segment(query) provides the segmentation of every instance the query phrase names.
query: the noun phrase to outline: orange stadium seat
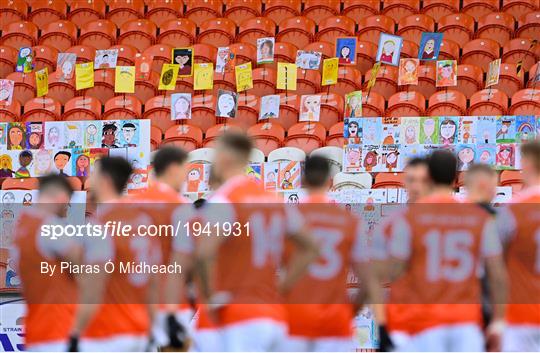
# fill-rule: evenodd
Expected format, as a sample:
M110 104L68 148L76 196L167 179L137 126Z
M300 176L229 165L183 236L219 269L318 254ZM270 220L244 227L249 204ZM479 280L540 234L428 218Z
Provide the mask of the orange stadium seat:
M537 63L531 67L529 71L529 77L527 87L536 87L536 86L540 87L540 81L535 81L535 79L540 72L540 64L538 63ZM521 83L523 83L523 75L517 77L519 78L517 79L521 78ZM502 66L507 65L512 65L510 64L504 64L500 67L502 72ZM505 92L510 96L512 95L507 93L509 92Z
M189 153L202 145L203 133L201 129L195 126L184 124L181 125L176 125L172 126L165 131L164 139L161 144L172 144L185 150Z
M192 102L192 118L190 121L190 123L199 127L204 131L206 131L212 126L216 124L216 120L215 111L216 103L215 96L211 94L193 95Z
M324 146L326 138L326 130L322 124L315 122L301 122L294 125L288 129L287 136L284 143L284 146L289 147L294 147L299 148L308 154L315 149Z
M516 64L522 61L522 66L523 70L527 71L536 63L538 58L538 54L535 54L534 47L539 45L533 43L530 39L520 38L516 38L509 41L503 46L503 50L502 61L506 63L512 63Z
M325 41L333 43L337 37L341 37L354 36L356 24L354 20L344 16L330 16L320 21L318 25L318 30L316 36L316 41Z
M101 117L101 112L102 108L101 103L97 98L89 96L82 96L80 97L76 97L68 101L64 106L63 120L73 120L77 121L86 120L99 120Z
M512 187L512 192L519 192L523 188L524 180L523 182L523 177L521 173L521 171L513 170L503 170L500 175L500 180L499 185L502 186L508 186Z
M361 90L362 84L362 73L354 67L348 66L340 66L338 69L338 82L334 85L324 86L320 89L323 91L335 93L344 96L352 91Z
M418 85L414 85L408 86L408 90L413 90L421 93L424 97L428 97L432 95L436 90L436 76L435 69L434 65L420 65L418 72Z
M524 15L518 23L518 28L515 35L517 37L532 39L536 39L540 38L540 10L533 12Z
M320 119L319 123L323 125L325 129L329 129L336 123L340 120L342 120L343 115L344 103L344 99L342 95L331 93L327 94L323 93L321 96Z
M146 102L149 99L157 94L157 90L159 82L160 76L157 72L151 71L150 76L148 80L140 80L136 79L135 84L135 91L134 95L142 102Z
M513 35L515 23L514 17L512 15L502 12L498 12L494 13L490 13L481 17L478 21L478 28L476 32L476 38L486 38L495 40L501 46L505 44Z
M328 136L326 140L326 146L333 146L341 148L343 148L343 147L345 143L345 139L343 136L344 128L344 124L343 122L339 122L335 124L328 130Z
M115 24L111 21L103 19L97 19L99 20L89 21L84 24L81 29L81 35L79 36L78 43L82 45L88 45L100 50L107 49L116 43L117 32L117 28Z
M263 16L271 19L275 22L281 24L284 20L292 17L299 16L301 12L302 0L265 0L265 9L263 13Z
M152 66L152 70L156 72L160 72L163 65L167 63L171 63L173 47L167 44L156 44L143 51L142 55L150 57L153 57Z
M77 55L76 64L82 63L93 62L95 58L95 56L96 48L86 45L78 45L69 48L65 51L68 53L73 53Z
M261 17L262 0L227 0L223 2L225 2L226 10L223 16L233 21L238 25L243 21L249 18L256 17Z
M175 89L176 92L180 92L193 94L194 93L193 80L193 76L188 76L190 77L178 77L176 82Z
M501 11L511 14L514 18L519 19L524 15L533 11L540 9L540 0L502 0L502 6Z
M417 44L421 44L420 43L422 32L434 32L435 24L434 20L430 16L426 15L418 14L414 14L409 16L404 17L399 21L397 34L401 36L405 39L413 42Z
M144 0L107 0L108 6L108 11L105 17L115 23L117 27L121 27L125 22L136 19L144 17L144 6L145 8Z
M490 13L497 12L499 9L499 0L463 0L462 8L461 11L475 18L476 22L483 16Z
M503 91L509 98L516 92L524 87L524 74L518 76L517 71L517 65L508 63L501 63L500 70L499 83L491 87Z
M104 113L102 119L113 120L120 120L137 119L141 117L142 113L142 104L140 100L134 96L129 96L117 96L112 98L105 102Z
M404 185L405 179L405 173L385 172L383 173L377 173L375 176L375 180L372 186L373 189L382 189L403 188L405 184Z
M275 37L277 41L293 44L300 48L303 48L313 41L315 36L315 27L316 25L314 21L306 17L300 16L284 19L279 25L279 30Z
M178 18L183 16L183 0L153 0L151 1L147 1L147 11L145 15L145 18L153 22L159 28L164 22Z
M540 115L540 89L524 89L517 92L512 96L511 101L511 105L509 111L509 115Z
M288 129L293 125L298 122L299 110L299 96L297 95L286 92L284 93L280 93L280 105L279 116L278 118L266 120L268 122L275 122L282 126L284 129ZM321 110L323 109L321 103Z
M299 95L306 95L315 94L320 92L320 88L321 76L320 72L315 70L311 70L297 69L297 89L295 93Z
M10 46L15 48L19 48L24 46L29 47L33 46L37 44L38 30L37 26L31 22L23 21L17 21L6 25L2 31L2 35L0 38L0 44Z
M366 17L378 14L380 9L380 0L344 0L343 5L342 15L348 17L352 19L356 22L360 19Z
M490 88L476 92L470 99L470 103L467 115L488 116L494 116L505 115L508 107L508 96L503 92L496 89L488 89Z
M463 46L462 51L461 64L472 64L481 67L486 73L488 70L490 62L500 57L500 49L498 44L495 40L481 38L483 39L477 39L470 41Z
M447 91L438 91L430 96L428 103L428 108L427 112L426 112L428 116L458 116L465 115L467 107L467 99L465 95L459 91L455 90L449 90Z
M13 72L16 65L18 54L18 50L10 46L0 46L0 77L6 77L9 73Z
M412 41L407 40L403 40L400 56L402 58L416 58L418 57L419 45Z
M223 90L236 91L236 79L235 74L232 70L231 72L219 73L214 73L213 91L216 95L221 88Z
M0 102L0 121L5 122L13 122L18 121L21 114L21 106L19 102L15 99L12 99L12 103L8 105L4 102Z
M466 43L473 38L475 25L475 21L473 17L463 13L452 13L441 18L438 23L438 31L444 33L443 39L449 39L461 46Z
M402 91L404 92L398 92L391 96L388 101L388 107L385 114L387 116L420 116L424 115L425 109L426 99L421 93L413 91L409 92Z
M69 80L60 79L57 72L49 73L49 87L47 96L55 99L59 101L63 106L71 99L76 96L75 78L73 77Z
M249 62L251 62L254 67L257 61L257 49L255 45L244 43L236 43L229 46L230 50L236 55L236 63L237 65Z
M226 18L213 18L205 21L199 26L199 33L197 37L197 42L209 44L218 47L223 47L228 45L234 42L235 38L236 30L236 24L233 20Z
M28 13L28 3L24 0L0 0L0 30L11 23L25 20Z
M5 77L9 80L13 80L15 82L14 86L13 95L20 103L24 105L27 101L35 97L36 93L35 79L35 75L33 72L29 73L14 72Z
M99 69L94 71L94 86L85 90L85 95L97 98L101 102L105 102L113 97L115 94L114 90L115 86L115 71L108 69Z
M383 8L382 13L387 16L393 19L394 21L399 22L402 18L419 12L419 7L420 3L415 0L387 0L383 2Z
M385 99L389 99L397 90L398 71L397 67L387 65L383 65L379 70L376 77L376 81L371 91L379 93L384 96ZM371 69L366 72L364 83L366 87L371 77Z
M442 43L441 44L439 55L439 60L459 60L460 58L460 48L458 44L451 40L449 40L443 39Z
M193 46L194 58L194 63L213 63L216 59L217 53L217 49L214 45L199 43Z
M163 132L157 127L153 125L151 126L150 135L150 142L152 151L157 149L161 143L163 138Z
M303 48L306 51L312 51L321 52L322 54L322 60L330 58L335 57L335 46L333 43L323 42L313 42ZM321 71L322 69L322 63L321 65Z
M40 97L38 98L34 98L28 101L24 106L24 113L22 117L22 121L51 121L60 120L61 116L61 103L52 98L44 97Z
M120 35L118 38L118 44L125 44L133 46L142 52L156 42L157 27L152 21L144 19L137 19L135 20L126 21L120 28Z
M457 79L458 81L457 90L465 94L468 100L474 93L483 88L483 72L481 68L475 65L461 64L463 65L458 65L458 72Z
M165 21L160 27L160 33L158 37L158 43L170 45L174 47L186 47L191 45L195 43L196 33L196 24L192 21L188 19L184 18Z
M365 41L358 41L357 46L357 63L356 67L362 72L366 72L372 68L375 63L375 61L377 50L377 46L371 42Z
M138 52L137 48L127 44L121 44L110 47L109 49L117 49L118 51L117 66L131 66L135 65L135 58L138 53Z
M282 146L283 141L285 137L285 130L279 124L272 122L267 122L265 123L259 123L249 128L247 132L248 136L250 136L253 141L255 147L262 151L266 156L272 151Z
M205 134L205 138L203 142L203 147L214 147L216 141L224 132L228 131L232 131L241 132L243 131L241 127L237 125L229 124L218 124L211 127L207 130Z
M32 22L40 28L42 28L49 23L63 19L65 19L67 11L67 5L65 1L61 0L33 0L31 3L31 11L28 16L27 19Z
M360 40L364 41L368 41L378 46L379 37L381 32L386 33L392 34L394 33L395 23L393 19L387 16L383 15L368 16L370 17L361 18L358 22L358 30L357 35Z
M233 124L242 127L243 130L247 130L251 126L255 125L257 123L259 115L259 97L252 94L248 94L245 92L241 92L238 97L238 110L236 115L234 119L231 119Z
M59 51L62 52L66 50L70 47L76 44L77 36L77 28L72 22L64 20L58 20L60 21L51 22L47 24L42 27L41 35L39 38L39 43L43 45L48 45L55 48Z
M252 75L253 83L253 87L250 91L251 94L254 94L260 97L267 95L275 94L276 88L277 74L275 70L270 68L265 67L253 70Z
M106 7L106 2L103 0L94 0L90 1L71 1L69 5L70 6L70 10L67 16L67 19L74 23L77 27L81 28L88 22L94 21L105 17Z
M39 185L38 178L34 178L7 178L3 181L2 186L2 190L34 190L38 189Z
M321 22L329 17L338 15L340 12L340 0L304 0L304 8L302 14L304 16L311 19L320 26Z
M222 17L222 7L223 3L222 0L207 0L203 1L199 0L187 0L186 3L186 11L184 16L194 22L198 27L205 21L212 18L217 18Z
M371 92L367 91L363 94L362 101L362 116L369 117L380 117L384 115L385 109L385 98L380 94L372 90Z
M271 19L263 17L257 17L248 19L242 22L239 27L239 32L237 36L237 41L240 42L247 43L255 45L257 44L257 39L263 37L274 37L276 32L276 25Z
M443 17L453 13L458 13L459 9L460 1L458 0L424 0L421 12L425 14L430 16L437 22Z
M156 127L162 131L166 131L170 127L176 124L177 121L171 120L170 97L162 95L153 97L146 101L144 107L144 112L142 116L143 119L150 119L152 126Z
M58 50L50 46L46 45L40 45L32 48L35 54L34 59L34 70L40 70L46 67L49 73L55 71L56 67L56 63L58 54Z

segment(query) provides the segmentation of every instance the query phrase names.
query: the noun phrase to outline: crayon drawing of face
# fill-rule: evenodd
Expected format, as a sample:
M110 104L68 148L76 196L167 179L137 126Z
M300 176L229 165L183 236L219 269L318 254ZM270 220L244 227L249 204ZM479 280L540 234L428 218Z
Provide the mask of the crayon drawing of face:
M416 131L414 127L415 126L408 126L406 127L405 134L405 138L408 144L409 143L413 143L416 139Z
M61 68L63 76L66 78L70 78L72 76L73 70L73 64L71 61L67 60L65 61L64 61Z
M392 55L394 53L395 47L396 46L394 41L390 40L388 40L384 43L383 48L383 50L384 54L388 55Z
M453 68L451 64L446 64L442 67L441 72L441 76L444 78L448 79L452 78L453 74Z
M28 138L29 146L29 148L36 149L40 148L41 144L41 136L39 133L33 132L32 132Z
M423 129L425 135L427 138L432 137L435 131L435 123L434 119L431 119L429 118L424 120Z
M271 40L266 40L262 42L259 49L260 49L261 58L266 59L273 57L273 53L272 42Z
M361 157L361 153L359 150L355 149L349 149L348 153L347 154L347 159L350 165L355 165L359 163Z
M220 96L218 102L218 108L220 115L221 116L225 115L229 116L233 116L235 105L235 100L231 93L225 93L221 95Z
M180 116L185 117L189 116L190 108L190 103L188 99L185 97L181 96L175 101L175 105L174 105L176 116Z
M304 107L306 111L311 112L315 112L319 103L319 100L317 96L308 96L304 101Z
M356 108L361 104L361 100L359 96L355 95L354 95L349 99L349 103L352 109Z
M47 134L47 138L51 147L55 147L58 145L60 132L59 131L58 127L54 126L53 127L49 129Z
M22 148L22 144L24 139L24 133L23 129L19 126L18 125L14 125L9 128L8 133L8 137L10 144L12 148L16 147L17 148Z
M188 174L188 180L191 181L197 181L199 180L201 175L199 169L195 168L194 168L190 170Z
M429 53L433 51L435 46L435 41L434 39L430 39L426 41L424 48L424 52L425 52Z
M351 121L348 125L349 138L350 137L358 137L358 123L355 121Z
M40 150L36 155L35 164L36 172L40 175L47 174L50 170L52 162L51 156L49 152L45 150Z
M487 150L483 150L481 153L479 160L480 160L480 163L487 164L491 163L491 153Z
M409 60L405 63L404 67L406 72L411 73L413 73L416 69L416 65L414 61L410 60Z
M451 144L452 142L453 144L455 136L457 125L456 127L456 123L452 120L446 119L441 124L440 128L440 132L441 138L442 136L444 140L449 140Z
M6 89L8 88L0 88L0 101L7 101L10 95L10 90Z
M275 182L275 180L276 176L274 172L268 172L266 176L267 182L271 182L269 183Z
M347 46L343 46L340 51L340 54L341 58L349 58L351 51L351 49Z
M299 199L297 194L290 194L288 198L287 203L293 204L297 204L299 203Z
M31 49L29 48L22 48L20 51L20 57L23 58L27 57L31 53Z
M460 161L461 162L465 164L471 163L474 159L475 154L473 149L469 147L465 147L458 152L458 157Z

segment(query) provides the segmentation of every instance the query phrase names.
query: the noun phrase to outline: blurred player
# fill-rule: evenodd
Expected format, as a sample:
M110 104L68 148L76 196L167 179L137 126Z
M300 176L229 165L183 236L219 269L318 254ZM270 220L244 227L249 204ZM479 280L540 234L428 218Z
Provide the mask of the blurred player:
M303 273L317 254L315 244L304 230L303 218L293 210L286 210L284 205L274 195L266 193L261 185L244 174L252 147L251 141L242 134L225 134L218 141L215 159L212 167L216 179L223 183L202 210L203 228L208 224L222 232L226 231L227 224L236 224L237 236L221 236L215 230L198 238L195 246L185 241L196 237L197 228L192 229L193 237L179 237L175 243L177 255L195 250L197 265L197 272L201 279L203 296L207 299L208 315L213 318L221 337L219 350L232 351L268 351L276 349L277 344L286 336L286 315L278 290L277 270L283 249L286 234L298 247L297 255L288 268L281 284L282 290L288 290ZM211 326L200 323L199 330L211 330Z
M430 182L429 177L428 167L426 159L417 157L410 160L406 166L404 170L405 176L404 185L407 192L408 198L408 203L414 203L421 198L427 195L431 186Z
M62 261L79 263L82 248L71 238L65 238L53 239L42 236L41 225L65 225L63 218L73 192L72 188L65 177L58 175L51 175L40 178L38 201L31 208L20 213L11 256L15 259L18 268L17 272L22 281L22 294L27 306L25 321L25 349L32 351L66 351L68 347L68 337L73 326L78 296L76 278L69 273L60 271L60 265ZM40 263L47 263L51 266L56 266L55 274L40 274Z
M456 177L457 161L454 155L446 150L434 151L428 159L429 174L433 186L430 194L420 199L402 214L395 217L389 234L385 235L388 240L388 256L387 277L393 279L389 301L395 311L388 311L388 323L394 345L398 351L484 351L484 342L481 329L480 285L477 272L483 264L487 272L490 288L497 289L491 292L491 299L494 309L494 318L487 330L488 342L495 351L501 334L501 321L504 315L504 304L506 297L506 276L501 254L501 245L497 238L494 222L485 211L474 205L462 203L453 195L453 186ZM399 312L399 318L392 317Z
M151 241L149 237L137 235L132 236L110 236L99 240L99 252L108 252L108 257L115 265L115 270L106 276L103 284L94 279L95 286L104 286L103 301L86 327L79 327L82 337L79 348L83 351L142 351L146 349L150 330L151 314L152 307L145 304L157 301L152 296L157 285L150 282L156 279L156 275L135 272L123 273L119 271L120 263L138 263L159 264L159 246ZM103 157L95 166L94 172L90 178L90 190L94 193L101 208L98 208L98 222L106 226L108 221L131 225L134 232L141 225L150 225L149 217L135 205L124 201L123 194L132 171L132 167L125 159L118 157ZM99 303L99 297L94 300Z
M525 188L521 194L515 198L508 208L503 209L499 217L499 225L505 250L505 255L510 281L510 292L506 318L507 326L503 339L503 351L540 351L540 204L540 141L524 143L521 148L521 162L522 172Z
M495 210L492 205L492 202L496 195L498 180L497 174L493 168L485 164L474 164L466 171L465 178L465 186L467 193L467 201L478 204L491 214L495 215Z
M303 186L307 188L308 195L300 209L314 237L321 247L319 258L309 266L307 273L294 287L286 297L289 328L289 336L280 347L283 351L353 351L352 329L354 309L349 300L347 290L347 272L352 268L362 286L373 285L369 289L378 288L378 284L374 284L369 277L368 261L367 236L359 219L343 208L331 203L326 194L331 184L330 175L330 164L325 158L314 156L306 159L305 165ZM356 306L362 305L365 298L357 298L363 301ZM371 296L379 296L377 292Z

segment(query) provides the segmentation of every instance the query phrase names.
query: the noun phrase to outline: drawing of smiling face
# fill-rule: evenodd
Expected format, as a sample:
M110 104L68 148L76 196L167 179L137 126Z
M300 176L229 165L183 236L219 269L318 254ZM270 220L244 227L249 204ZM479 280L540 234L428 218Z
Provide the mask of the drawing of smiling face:
M358 135L358 125L356 122L352 122L350 123L349 124L348 130L349 132L349 137L357 137Z
M318 97L314 96L310 96L305 99L304 105L308 112L309 111L313 112L315 111L318 104Z
M188 180L191 181L195 181L199 180L200 176L200 171L197 169L193 169L189 171L188 176Z
M235 103L233 98L231 94L222 94L219 98L218 105L220 114L230 114L234 109Z
M488 164L489 163L491 159L491 155L489 151L485 150L481 152L480 158L480 162L484 164Z
M464 148L458 153L458 157L462 162L466 164L471 163L474 159L474 151L470 148Z

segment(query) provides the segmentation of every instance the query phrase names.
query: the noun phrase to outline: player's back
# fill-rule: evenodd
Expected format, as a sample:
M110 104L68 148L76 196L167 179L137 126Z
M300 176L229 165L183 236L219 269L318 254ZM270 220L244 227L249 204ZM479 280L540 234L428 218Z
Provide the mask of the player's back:
M53 341L66 341L72 327L77 301L77 288L75 278L69 272L60 270L61 260L55 257L55 250L51 248L65 246L66 239L40 239L40 226L52 221L34 207L32 210L21 212L14 241L14 255L17 259L18 265L18 273L22 282L22 293L27 305L27 312L25 320L25 339L27 345ZM50 266L57 266L53 275L41 274L39 269L42 263L46 263ZM44 244L45 240L50 244Z
M393 224L389 250L393 257L408 260L405 272L392 284L389 303L389 316L396 314L400 316L399 322L404 327L391 327L392 330L400 330L413 333L438 325L465 323L479 323L481 319L480 300L479 267L483 258L491 255L490 246L500 250L487 234L494 228L489 227L489 215L476 205L462 203L452 196L430 196L409 207Z

